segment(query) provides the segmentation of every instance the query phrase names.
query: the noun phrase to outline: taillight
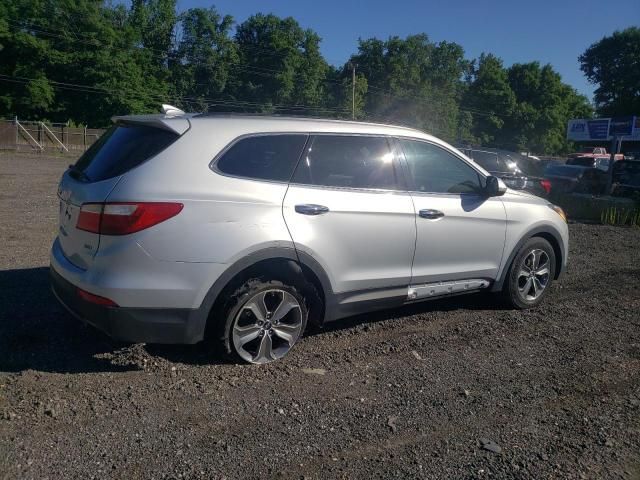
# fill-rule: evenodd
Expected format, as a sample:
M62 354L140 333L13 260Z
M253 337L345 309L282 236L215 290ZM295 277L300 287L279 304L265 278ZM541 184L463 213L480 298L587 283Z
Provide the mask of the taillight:
M551 183L548 179L544 179L540 181L540 184L543 189L544 189L547 194L549 194L551 190Z
M99 233L100 225L100 219L102 212L103 204L97 203L84 203L81 207L77 221L76 228L94 233Z
M183 204L179 203L159 202L111 202L109 203L87 203L82 205L78 218L76 228L83 230L104 235L124 235L140 231L162 222L178 214L183 208Z

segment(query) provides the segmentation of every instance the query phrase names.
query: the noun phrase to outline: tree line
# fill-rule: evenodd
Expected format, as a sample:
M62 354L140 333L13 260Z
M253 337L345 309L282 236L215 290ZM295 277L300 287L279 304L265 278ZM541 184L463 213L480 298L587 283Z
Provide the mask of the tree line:
M425 130L449 141L552 154L565 152L572 147L565 139L567 119L594 115L590 100L562 81L560 75L549 65L532 62L505 67L500 58L488 53L469 61L460 45L448 41L434 42L425 34L379 39L360 39L357 50L343 66L329 65L320 52L321 37L313 30L302 28L295 19L257 13L236 26L232 17L218 12L215 7L176 11L176 0L132 0L130 7L101 0L6 0L0 4L0 116L100 126L108 126L110 117L117 114L158 112L160 103L170 103L188 111L235 111L351 118L404 124ZM597 54L588 50L581 60L587 76L600 74ZM596 93L597 107L607 110L616 99Z

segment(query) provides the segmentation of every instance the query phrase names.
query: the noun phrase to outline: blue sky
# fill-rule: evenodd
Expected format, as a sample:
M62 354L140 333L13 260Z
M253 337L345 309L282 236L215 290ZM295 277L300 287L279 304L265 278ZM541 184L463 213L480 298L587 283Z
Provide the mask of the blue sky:
M579 68L578 56L591 44L616 30L640 24L640 0L536 0L532 1L512 0L444 0L440 1L418 0L280 0L272 1L250 0L178 0L179 11L194 7L208 7L214 4L220 13L232 15L237 23L258 12L294 17L303 27L315 30L322 38L321 48L326 60L335 65L343 63L357 48L358 38L401 36L425 32L434 41L448 40L462 44L468 58L476 57L483 51L493 53L502 58L506 65L537 60L543 63L550 63L562 76L564 81L591 98L594 88L587 82Z

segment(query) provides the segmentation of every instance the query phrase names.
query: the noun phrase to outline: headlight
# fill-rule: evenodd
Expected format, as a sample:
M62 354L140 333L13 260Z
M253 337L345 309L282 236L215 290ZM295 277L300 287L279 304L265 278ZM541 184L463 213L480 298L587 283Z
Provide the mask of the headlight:
M566 223L568 223L566 214L562 208L556 205L552 204L548 204L549 208L550 208L556 212Z

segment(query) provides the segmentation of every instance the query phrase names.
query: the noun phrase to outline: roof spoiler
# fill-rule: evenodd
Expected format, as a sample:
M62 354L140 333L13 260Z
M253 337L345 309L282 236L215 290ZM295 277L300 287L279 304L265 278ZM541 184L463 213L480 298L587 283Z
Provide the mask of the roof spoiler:
M111 120L115 123L120 123L144 125L167 130L181 135L187 131L190 127L190 122L187 114L183 111L171 105L163 104L162 109L163 113L159 114L114 116Z

